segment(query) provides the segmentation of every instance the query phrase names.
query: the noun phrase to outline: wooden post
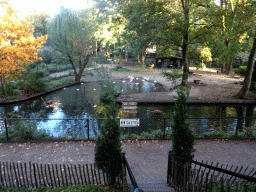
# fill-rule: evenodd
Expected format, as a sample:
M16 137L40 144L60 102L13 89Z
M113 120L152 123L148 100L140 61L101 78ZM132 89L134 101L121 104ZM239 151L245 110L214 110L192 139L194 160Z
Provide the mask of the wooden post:
M25 175L24 175L22 163L20 163L21 170L21 174L23 178L23 184L25 185L22 185L26 188Z
M6 172L8 177L9 185L11 188L11 180L8 170L8 162L6 162L6 170L7 168Z
M77 177L77 183L80 184L81 184L80 181L78 174L76 164L75 167L75 173Z
M87 117L87 123L88 131L87 129L88 137L88 141L89 139L89 119Z
M41 171L42 181L43 185L46 186L46 182L45 184L44 179L43 171L42 164L40 164ZM38 169L39 171L39 168Z
M2 166L0 161L0 179L3 187L4 185L4 183L2 175L2 171L1 166Z
M84 182L82 176L81 170L81 166L82 165L78 164L79 168L79 172L81 180L81 184L84 185Z
M98 167L97 167L99 179L99 184L101 184L101 182L100 171Z
M50 183L48 179L47 174L46 163L44 166L45 178L46 183L50 188Z
M164 123L163 136L163 140L165 138L165 134L166 124L166 118L164 118Z
M51 165L47 164L49 176L50 178L50 184L53 189L53 181L51 175L50 166Z
M17 174L14 162L13 161L13 166L15 178L17 187L19 187L19 183L18 180L19 174L17 178Z
M86 164L87 173L88 177L88 180L89 184L93 184L90 182L90 177L89 173L88 164Z
M66 177L66 185L68 185L68 181L67 172L65 164L64 165L64 173Z
M19 170L19 165L20 164L16 163L18 174L19 181L20 185L21 188L22 186L22 179L21 181L22 176Z
M10 164L9 163L10 169L11 181L14 188L16 188L15 184L14 180L15 182L15 178L13 177L12 170L11 162L9 162Z
M59 177L57 164L55 164L56 172L58 183L59 188L60 186L60 177Z
M32 174L31 162L29 162L29 165L30 175L31 187L33 188Z
M33 167L34 173L35 183L36 187L38 187L37 178L36 176L35 163L33 163Z
M87 184L86 175L84 167L84 163L82 167L83 168L83 172L85 181L86 186Z
M64 186L65 185L64 182L64 178L62 172L61 164L58 166L60 167L60 171L62 180L62 185Z
M4 120L6 132L6 140L8 141L9 140L8 133L7 120L5 118Z
M98 181L95 168L95 163L93 167L95 179L97 184L99 184ZM91 166L92 166L92 165L91 164Z
M71 176L73 176L74 185L76 185L77 182L75 176L74 177L74 172L72 167L72 163L70 166Z
M69 165L67 165L67 169L69 174L70 183L72 186L72 180L70 170Z
M92 179L93 184L95 184L93 172L92 168L92 164L90 164L91 171Z
M57 187L57 184L55 175L53 163L52 165L52 171L53 177L53 181L56 187Z

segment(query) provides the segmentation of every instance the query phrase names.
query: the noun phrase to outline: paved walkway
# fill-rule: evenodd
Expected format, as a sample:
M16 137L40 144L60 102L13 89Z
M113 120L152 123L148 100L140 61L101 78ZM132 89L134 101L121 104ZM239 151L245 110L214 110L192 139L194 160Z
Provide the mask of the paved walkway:
M9 143L0 143L0 162L13 162L18 163L29 162L43 164L79 164L94 163L94 142L56 142L54 143L19 143L15 144ZM172 141L134 141L132 142L123 142L122 149L126 154L127 160L138 184L142 188L146 191L168 191L172 190L166 186L167 171L168 151L171 150ZM195 143L195 148L196 150L194 159L200 161L204 160L205 161L217 163L223 164L224 166L228 165L248 167L247 171L249 171L256 167L255 165L256 147L256 141L238 141L216 140L197 140Z

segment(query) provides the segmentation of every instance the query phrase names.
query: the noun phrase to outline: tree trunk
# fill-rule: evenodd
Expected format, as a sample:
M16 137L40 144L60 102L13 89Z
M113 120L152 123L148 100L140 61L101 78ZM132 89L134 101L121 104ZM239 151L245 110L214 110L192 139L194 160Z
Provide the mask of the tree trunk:
M228 74L230 74L231 70L232 72L233 59L234 58L230 59L229 63L226 65L226 69L225 73Z
M253 46L250 53L248 62L247 66L246 75L244 81L243 86L240 91L235 97L240 98L238 99L243 99L247 93L249 89L251 84L252 72L254 67L256 54L256 32L255 30L255 34Z
M188 64L187 55L189 35L189 9L187 3L188 2L183 2L183 8L185 20L186 24L184 32L183 41L182 49L183 57L182 63L183 69L182 82L181 84L182 86L186 86L188 78L189 68Z
M6 88L4 75L2 73L1 78L1 83L3 94L6 95Z

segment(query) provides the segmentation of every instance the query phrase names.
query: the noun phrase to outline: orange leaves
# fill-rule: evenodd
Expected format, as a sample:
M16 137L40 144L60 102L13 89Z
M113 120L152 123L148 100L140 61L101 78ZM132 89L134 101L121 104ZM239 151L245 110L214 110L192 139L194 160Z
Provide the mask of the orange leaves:
M28 64L28 63L37 61L40 59L37 57L38 49L39 47L40 49L47 38L47 36L43 36L36 38L33 35L33 26L29 24L29 20L23 19L18 18L15 12L11 14L7 14L0 16L0 32L1 30L0 37L0 73L6 78L12 73L19 71L24 71L23 64Z

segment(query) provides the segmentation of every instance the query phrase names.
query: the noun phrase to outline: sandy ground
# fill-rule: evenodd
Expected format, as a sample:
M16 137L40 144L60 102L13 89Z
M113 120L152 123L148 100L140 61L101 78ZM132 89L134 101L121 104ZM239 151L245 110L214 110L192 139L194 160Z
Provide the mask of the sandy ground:
M252 101L256 99L256 94L250 92L247 95L246 99L241 100L234 97L240 90L242 87L242 83L245 77L233 74L229 75L219 73L218 74L216 70L212 70L212 72L206 71L199 71L191 67L189 71L194 73L189 75L188 83L191 85L190 95L187 102L211 102L215 103L224 102L232 102L236 103ZM173 96L177 96L176 92L175 87L180 84L180 81L177 81L176 85L174 84L162 75L162 69L139 69L138 67L128 66L124 66L132 70L129 72L112 72L112 78L115 79L128 78L128 76L147 78L151 81L156 81L164 86L167 92L155 93L150 93L130 94L128 99L124 94L119 97L119 101L123 102L126 101L149 102L174 102ZM96 79L90 76L86 76L81 79L84 81L91 81ZM200 84L195 84L193 80L200 80ZM105 65L105 67L111 67L106 65Z

